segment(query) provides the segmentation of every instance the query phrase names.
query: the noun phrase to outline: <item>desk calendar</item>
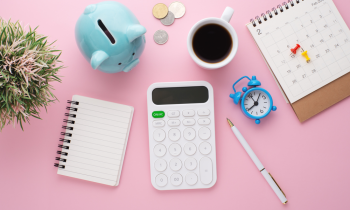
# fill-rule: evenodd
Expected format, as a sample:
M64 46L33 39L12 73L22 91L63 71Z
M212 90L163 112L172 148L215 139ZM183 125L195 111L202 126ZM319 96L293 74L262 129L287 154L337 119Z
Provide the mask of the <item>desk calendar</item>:
M348 73L350 70L350 34L349 29L337 9L332 0L312 0L296 1L294 0L272 9L272 11L255 18L247 26L258 46L268 66L286 95L290 103L293 103ZM291 49L298 44L303 48L295 54L291 53ZM310 62L306 62L305 57L301 54L304 49L310 58Z

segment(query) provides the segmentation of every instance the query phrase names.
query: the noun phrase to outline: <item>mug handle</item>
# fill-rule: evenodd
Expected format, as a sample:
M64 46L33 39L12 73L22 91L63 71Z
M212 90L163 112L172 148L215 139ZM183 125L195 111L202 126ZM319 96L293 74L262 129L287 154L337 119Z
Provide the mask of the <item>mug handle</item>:
M234 12L234 10L230 7L226 7L221 17L221 19L226 20L224 21L230 22L232 16Z

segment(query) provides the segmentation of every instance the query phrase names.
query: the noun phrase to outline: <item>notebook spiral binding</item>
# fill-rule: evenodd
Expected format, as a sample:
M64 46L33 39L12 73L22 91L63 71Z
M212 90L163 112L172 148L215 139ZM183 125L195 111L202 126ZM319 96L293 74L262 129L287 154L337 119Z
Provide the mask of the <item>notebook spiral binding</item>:
M259 16L256 16L255 19L251 19L250 22L254 25L252 26L256 27L258 22L258 24L262 24L263 21L268 21L267 14L269 18L272 18L280 13L284 12L284 7L286 11L287 10L295 6L294 0L288 0L288 3L284 2L283 1L282 6L280 5L277 6L277 10L274 6L272 9L272 12L269 10L266 11L266 16L265 13L263 13ZM305 1L303 0L295 0L296 4L298 4L302 1ZM274 12L274 16L273 14Z
M62 127L63 128L67 130L73 130L74 128L75 127L68 126L68 124L75 124L75 121L73 120L64 119L63 122L65 122L67 125ZM79 108L67 106L66 109L68 110L77 112ZM66 137L72 137L72 134L68 132L61 132L61 136L62 135ZM60 168L60 169L64 169L65 167L66 166L58 163L54 163L54 166ZM57 150L57 154L59 154L62 156L68 156L68 152L58 151ZM72 143L70 139L60 138L59 142L60 141L68 143ZM69 113L65 113L65 116L69 117L76 118L76 114ZM78 101L74 101L68 100L67 103L75 105L79 105L79 103ZM59 157L56 157L55 160L62 162L66 162L67 160L63 158ZM66 146L62 144L58 144L58 147L64 149L69 149L69 146Z

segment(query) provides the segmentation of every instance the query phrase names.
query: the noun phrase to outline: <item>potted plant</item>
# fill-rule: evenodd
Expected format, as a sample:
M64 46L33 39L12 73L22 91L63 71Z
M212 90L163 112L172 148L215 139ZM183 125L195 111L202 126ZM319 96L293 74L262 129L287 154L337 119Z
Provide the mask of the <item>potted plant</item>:
M46 36L40 35L36 32L37 26L33 31L29 26L29 31L25 31L22 26L18 21L14 23L10 21L6 21L0 18L0 130L6 125L19 123L23 131L22 123L29 121L30 117L34 117L40 119L39 114L40 108L46 108L49 104L57 99L52 92L53 88L51 84L54 81L62 82L57 74L59 70L64 67L60 63L59 59L61 52L51 45L55 42L48 44Z

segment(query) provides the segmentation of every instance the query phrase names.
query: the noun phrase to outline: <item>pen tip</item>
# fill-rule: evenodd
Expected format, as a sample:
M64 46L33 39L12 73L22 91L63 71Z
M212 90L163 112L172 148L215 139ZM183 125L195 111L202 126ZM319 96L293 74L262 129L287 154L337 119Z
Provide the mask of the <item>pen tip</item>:
M232 127L234 126L232 122L227 118L226 118L231 128Z

